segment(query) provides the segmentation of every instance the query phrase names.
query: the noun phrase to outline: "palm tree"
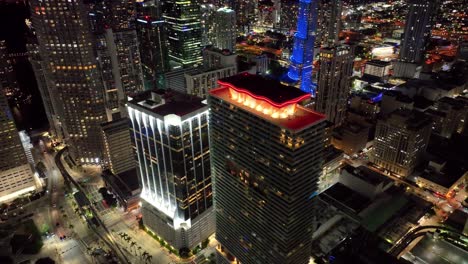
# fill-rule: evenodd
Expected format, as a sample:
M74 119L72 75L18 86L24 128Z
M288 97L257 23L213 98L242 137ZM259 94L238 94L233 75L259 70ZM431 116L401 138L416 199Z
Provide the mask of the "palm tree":
M138 251L139 253L140 251L140 257L141 255L141 248L142 250L141 246L139 246L137 247Z

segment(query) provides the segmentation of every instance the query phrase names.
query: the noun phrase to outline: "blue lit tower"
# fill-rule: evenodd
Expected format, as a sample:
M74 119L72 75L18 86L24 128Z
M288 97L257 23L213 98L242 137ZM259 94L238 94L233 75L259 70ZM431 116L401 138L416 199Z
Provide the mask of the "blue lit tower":
M312 76L314 52L317 18L317 4L316 0L299 0L299 7L297 27L297 31L294 36L295 38L292 56L290 57L291 62L288 73L289 78L295 81L300 81L300 89L305 92L310 93L314 96L315 91L312 87Z

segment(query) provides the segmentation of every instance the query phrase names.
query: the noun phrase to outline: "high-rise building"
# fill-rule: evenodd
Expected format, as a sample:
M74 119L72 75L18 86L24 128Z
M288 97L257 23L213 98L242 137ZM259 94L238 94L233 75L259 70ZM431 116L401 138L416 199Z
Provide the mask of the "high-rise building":
M16 198L20 195L36 189L36 187L31 166L28 161L23 148L22 143L6 98L0 82L0 202L12 200Z
M216 238L220 244L218 248L218 263L309 263L311 253L312 221L311 198L318 189L318 180L322 170L325 117L300 105L301 102L310 98L309 94L293 87L283 85L276 81L264 79L262 76L243 73L219 81L220 87L211 91L208 99L210 108L210 131L212 167L212 174L215 178L216 226Z
M105 103L101 77L94 52L94 47L87 17L87 12L82 1L48 0L31 0L32 23L37 35L39 46L39 51L42 59L41 64L51 96L64 130L65 140L70 145L72 156L78 161L85 163L100 163L103 151L102 139L99 125L106 120Z
M280 28L284 30L294 30L296 26L298 15L299 5L299 1L281 0L280 21Z
M226 0L225 3L227 6L234 10L237 16L236 20L239 32L248 32L248 30L255 20L256 16L258 12L258 0Z
M175 0L167 0L164 5L164 17L167 26L169 49L169 57L174 67L188 67L200 64L202 60L201 45L202 32L200 6L197 0L189 0L185 1Z
M152 88L156 87L161 88L163 83L161 79L162 74L169 70L169 58L167 40L166 25L163 17L162 16L162 9L160 5L160 1L144 1L146 2L137 3L138 7L138 17L136 21L136 27L138 38L140 51L141 57L143 70L145 75L145 80L149 81L146 87Z
M297 24L297 30L294 36L294 43L292 56L290 57L291 62L288 73L288 77L295 81L300 81L300 89L315 96L315 90L312 84L312 76L314 53L314 48L316 31L317 21L317 0L300 0Z
M19 87L16 78L16 76L11 59L9 57L5 40L0 40L0 85L2 88L5 96L10 97L15 97L19 91Z
M202 47L205 47L209 45L212 45L215 40L216 42L216 37L215 28L216 24L215 23L216 16L215 15L219 7L215 5L207 3L204 1L202 2L205 2L201 4L200 8L201 15L202 37Z
M146 92L136 97L128 103L128 110L132 125L131 130L132 141L136 152L141 188L142 212L144 225L177 249L186 248L193 248L215 232L215 224L210 164L210 154L208 128L208 106L199 98L179 93L172 90L155 90Z
M235 51L236 37L236 16L235 12L231 9L227 8L220 8L215 12L214 27L215 37L213 43L216 48L221 49L226 49L231 51Z
M354 57L353 51L351 47L346 45L341 45L337 46L321 48L320 53L320 65L318 81L318 85L315 104L315 110L325 114L328 120L338 126L344 121L346 112L348 98L350 90L350 80L352 72Z
M432 25L432 19L437 9L437 1L413 0L408 0L408 6L409 10L406 17L405 28L400 48L399 59L395 66L395 76L400 77L413 78L419 65L424 61L424 54Z
M427 147L431 130L431 120L424 113L403 109L395 111L384 119L378 121L375 134L374 146L374 150L371 155L370 160L377 165L397 175L404 177L411 175L414 169L419 163Z
M338 39L341 27L341 22L342 0L318 0L318 10L317 33L316 41L315 45L319 47L326 45L334 45L338 43Z
M98 56L98 61L101 72L105 90L107 120L112 121L126 116L125 104L128 96L131 96L144 90L143 83L143 76L137 37L136 31L131 29L115 31L109 28L102 34L96 35L96 48Z
M123 118L122 119L116 120L102 124L101 126L104 140L104 159L105 163L111 172L115 175L128 171L135 168L135 159L131 141L129 129L130 127L130 120Z
M43 63L43 59L40 53L39 46L33 39L32 42L27 44L27 48L29 57L35 76L36 81L42 100L45 112L48 120L49 126L49 131L52 138L57 141L61 142L64 138L63 129L60 122L60 116L59 118L56 102L51 95L53 92L53 88L47 80L44 69L45 64Z

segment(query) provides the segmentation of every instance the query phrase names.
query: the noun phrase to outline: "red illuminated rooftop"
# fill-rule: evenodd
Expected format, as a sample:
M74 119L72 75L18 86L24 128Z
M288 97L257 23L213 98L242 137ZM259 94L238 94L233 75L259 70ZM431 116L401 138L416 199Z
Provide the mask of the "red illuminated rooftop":
M275 80L267 79L259 75L254 75L247 73L244 73L221 79L217 82L222 86L227 86L241 93L246 93L259 100L265 101L277 107L282 107L300 102L305 100L310 99L310 94L302 91L294 87L284 85Z
M264 77L248 74L241 74L226 78L219 80L220 88L209 91L211 96L228 102L274 124L292 131L299 131L325 120L325 116L302 106L298 103L310 98L310 94L305 93L298 89L293 87L283 85L277 81L265 79Z

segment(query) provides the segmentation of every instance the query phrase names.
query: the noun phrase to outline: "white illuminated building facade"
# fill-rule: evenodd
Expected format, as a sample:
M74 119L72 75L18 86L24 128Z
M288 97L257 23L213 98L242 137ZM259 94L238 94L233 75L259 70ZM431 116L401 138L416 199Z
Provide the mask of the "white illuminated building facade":
M0 82L0 202L10 201L25 193L35 190L36 188L32 169L25 154L19 134L15 125L13 117L6 98L3 93L2 86Z
M128 113L131 120L131 131L132 143L136 152L138 166L137 168L140 178L143 222L146 227L161 237L176 249L187 248L193 248L214 233L215 225L210 165L208 129L208 107L202 99L172 91L161 90L142 93L128 103Z

